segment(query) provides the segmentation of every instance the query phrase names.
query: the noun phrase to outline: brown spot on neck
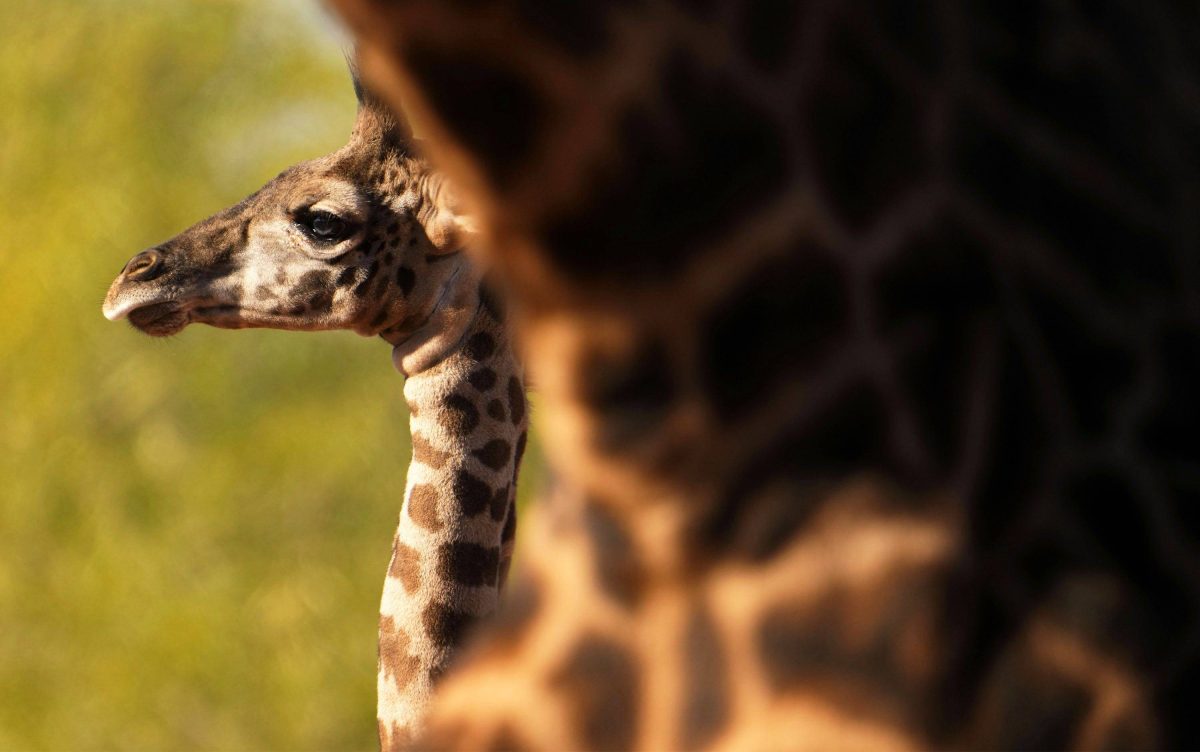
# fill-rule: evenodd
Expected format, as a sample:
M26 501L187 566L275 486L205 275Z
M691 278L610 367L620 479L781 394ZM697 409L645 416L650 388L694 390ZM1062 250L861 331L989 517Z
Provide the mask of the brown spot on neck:
M397 541L394 545L392 558L389 568L388 574L400 581L406 592L412 594L418 590L420 583L420 554L414 549Z
M435 469L443 469L450 459L450 453L436 448L420 434L414 432L411 439L413 456L413 460ZM412 413L415 418L415 412Z
M403 690L413 679L419 670L420 660L409 653L411 637L399 628L392 616L381 616L379 628L379 658L381 671L385 679L393 682L398 690Z

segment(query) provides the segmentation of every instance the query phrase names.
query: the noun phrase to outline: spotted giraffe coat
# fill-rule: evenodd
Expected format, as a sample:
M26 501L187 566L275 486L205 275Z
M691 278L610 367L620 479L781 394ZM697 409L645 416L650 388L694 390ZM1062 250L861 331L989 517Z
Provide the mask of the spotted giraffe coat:
M444 685L429 742L451 748L722 748L936 746L1019 748L1200 745L1194 698L1200 696L1200 401L1200 265L1197 261L1200 134L1196 8L1167 2L537 2L338 1L373 80L418 119L435 158L465 187L490 239L483 252L504 271L521 306L531 364L543 388L543 427L561 486L530 548L529 574L510 614Z

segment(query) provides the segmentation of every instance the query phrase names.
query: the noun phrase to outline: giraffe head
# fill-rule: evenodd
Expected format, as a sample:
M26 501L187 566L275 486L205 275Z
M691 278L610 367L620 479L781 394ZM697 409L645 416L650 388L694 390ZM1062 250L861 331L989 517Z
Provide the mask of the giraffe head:
M173 335L194 321L224 328L264 327L299 330L351 329L363 335L402 334L429 318L463 263L460 251L471 234L464 219L456 211L443 181L414 150L410 130L356 83L360 106L350 142L335 153L290 167L245 200L190 227L176 237L133 256L110 287L102 309L110 321L127 317L134 327L153 336Z

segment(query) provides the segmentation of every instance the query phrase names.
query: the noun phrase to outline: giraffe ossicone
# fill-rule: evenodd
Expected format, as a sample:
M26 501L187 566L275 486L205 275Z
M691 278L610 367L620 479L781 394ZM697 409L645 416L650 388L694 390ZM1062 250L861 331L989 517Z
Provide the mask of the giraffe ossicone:
M230 329L261 327L294 330L348 329L365 336L380 336L393 346L393 364L406 376L404 394L409 407L413 455L380 609L379 730L384 747L401 745L417 731L435 684L466 637L470 624L495 612L511 558L515 529L516 478L528 428L523 375L500 301L464 248L473 239L469 224L454 207L451 190L416 151L408 127L359 87L359 109L350 143L332 154L290 167L246 199L131 259L109 289L102 311L109 320L125 319L150 336L170 336L194 322Z

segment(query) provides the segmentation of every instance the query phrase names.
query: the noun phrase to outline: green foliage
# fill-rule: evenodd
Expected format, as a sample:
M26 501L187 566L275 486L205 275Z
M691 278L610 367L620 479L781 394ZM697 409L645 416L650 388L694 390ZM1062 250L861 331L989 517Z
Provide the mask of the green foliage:
M392 370L387 344L342 333L229 332L194 326L170 341L155 341L102 318L99 305L111 279L131 255L244 196L288 164L332 150L345 142L355 104L332 22L307 1L8 0L0 44L0 385L0 749L367 749L375 746L374 687L376 613L409 452L400 376Z

